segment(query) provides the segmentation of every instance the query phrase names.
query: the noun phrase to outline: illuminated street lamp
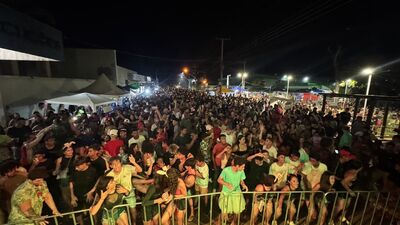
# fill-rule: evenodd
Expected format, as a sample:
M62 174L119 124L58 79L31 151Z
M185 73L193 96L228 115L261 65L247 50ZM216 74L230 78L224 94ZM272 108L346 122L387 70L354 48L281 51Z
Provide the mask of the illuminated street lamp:
M309 78L310 77L306 76L305 77L304 76L302 80L303 82L304 83L308 83L309 79Z
M189 68L188 67L184 67L182 70L184 74L188 74L189 72Z
M248 76L248 73L244 72L245 73L238 73L237 77L242 79L242 89L245 90L245 78L249 77Z
M366 68L361 71L362 76L363 75L368 75L368 80L366 92L366 96L370 95L369 94L370 86L372 78L372 76L375 71L375 69L371 68ZM365 117L365 115L367 103L367 97L364 102L363 115L363 120Z
M286 90L287 88L286 93L287 91L286 95L287 99L289 95L290 81L291 79L292 81L293 77L292 75L284 75L282 79L287 81L287 86Z

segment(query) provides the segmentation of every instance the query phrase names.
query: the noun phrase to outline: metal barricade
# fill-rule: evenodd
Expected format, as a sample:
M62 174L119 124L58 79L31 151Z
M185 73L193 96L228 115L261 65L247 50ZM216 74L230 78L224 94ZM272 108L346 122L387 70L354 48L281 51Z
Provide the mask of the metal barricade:
M148 205L138 202L135 207L137 212L136 221L145 221L143 225L156 224L148 222L154 220L158 225L171 224L184 225L227 224L247 224L251 225L280 224L315 224L319 225L330 224L344 224L373 225L377 224L387 225L398 224L400 220L399 205L400 197L389 193L366 191L350 192L332 192L326 193L320 192L299 191L295 192L240 192L227 194L219 192L176 198L167 204L161 205L156 204ZM33 224L37 224L45 219L55 225L78 224L78 217L83 215L87 217L85 224L95 225L95 219L86 208L85 210L64 213L58 216L46 216L36 220ZM116 206L110 210L103 209L99 211L109 221L109 225L117 224L111 218L116 212L126 211L128 218L128 224L133 225L131 211L128 204ZM193 201L194 211L197 215L192 216L189 201ZM64 222L67 217L69 222ZM28 223L20 223L16 225Z
M369 225L391 225L394 220L396 220L398 225L400 221L400 215L398 211L400 196L393 196L389 193L365 191L358 191L354 192L334 192L326 193L324 197L326 201L324 207L328 208L327 215L320 215L322 216L326 216L325 221L323 217L320 224L325 224L322 222L326 221L326 224L346 224Z

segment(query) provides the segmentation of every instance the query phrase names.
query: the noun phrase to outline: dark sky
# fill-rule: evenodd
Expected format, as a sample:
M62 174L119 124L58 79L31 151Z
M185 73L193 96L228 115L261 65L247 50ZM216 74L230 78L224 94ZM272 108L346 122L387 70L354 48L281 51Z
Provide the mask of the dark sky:
M220 44L215 37L227 37L231 39L225 43L225 74L235 74L242 69L242 61L246 61L246 70L251 73L274 74L279 75L290 72L298 76L309 75L316 80L334 80L333 55L340 49L337 61L337 73L340 78L354 75L365 65L377 66L400 57L400 15L393 1L329 0L311 1L303 0L289 1L285 0L267 1L240 1L236 3L216 1L208 4L197 1L187 1L183 3L175 3L171 1L147 1L146 5L133 3L135 1L107 1L103 3L97 1L87 5L82 5L82 1L14 1L2 1L7 5L32 16L55 27L63 32L65 47L109 48L118 50L118 61L120 65L150 76L158 75L160 80L174 77L184 65L197 68L200 74L206 74L209 79L217 79L219 75L219 64ZM391 66L389 72L384 73L392 79L399 78L399 66Z

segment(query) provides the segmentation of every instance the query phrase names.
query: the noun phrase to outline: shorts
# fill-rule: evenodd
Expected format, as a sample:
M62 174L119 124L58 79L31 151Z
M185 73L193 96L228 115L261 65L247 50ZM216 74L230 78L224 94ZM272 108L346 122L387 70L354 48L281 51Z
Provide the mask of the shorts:
M200 191L206 189L208 193L208 186L201 186L197 184L195 184L195 189L196 193L200 193Z
M130 192L130 194L124 198L126 202L129 206L131 208L135 208L136 206L136 202L135 189L132 189Z
M86 209L90 207L91 205L91 203L89 203L86 201L86 197L84 196L78 196L80 197L76 197L78 198L77 205L78 206L74 207L74 210L77 211L84 209Z
M175 200L175 204L178 210L183 211L181 210L185 210L186 206L185 200L187 199L178 199L180 200Z
M107 211L108 210L103 210L102 221L103 224L114 225L118 223L116 222L120 217L121 215L125 213L126 214L125 208L116 208L118 209L114 209L111 213L111 210Z

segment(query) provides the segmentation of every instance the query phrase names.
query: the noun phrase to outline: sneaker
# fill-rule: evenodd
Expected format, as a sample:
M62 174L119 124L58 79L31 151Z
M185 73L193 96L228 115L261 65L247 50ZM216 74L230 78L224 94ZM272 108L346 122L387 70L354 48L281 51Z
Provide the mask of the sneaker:
M193 214L189 216L188 221L191 222L194 220L194 215Z
M349 222L346 217L342 217L341 222L348 225L350 224L350 220Z
M272 223L272 225L278 225L277 221L275 220L273 220Z
M292 221L290 221L289 220L288 225L294 225L296 224Z

